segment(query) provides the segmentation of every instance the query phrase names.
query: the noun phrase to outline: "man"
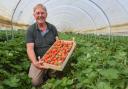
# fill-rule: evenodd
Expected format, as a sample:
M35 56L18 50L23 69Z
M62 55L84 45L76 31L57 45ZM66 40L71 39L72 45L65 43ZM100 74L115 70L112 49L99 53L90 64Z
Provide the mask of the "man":
M32 79L32 82L33 86L37 86L41 84L42 82L43 84L43 79L46 75L47 69L44 69L42 61L40 61L40 57L41 59L45 53L52 45L55 41L56 40L56 36L58 36L57 30L56 30L55 26L54 26L51 24L47 22L46 23L47 12L46 8L41 4L37 4L33 9L33 14L36 21L36 23L35 23L28 28L27 32L26 41L27 53L29 58L31 62L31 64L29 72L29 77L33 78Z

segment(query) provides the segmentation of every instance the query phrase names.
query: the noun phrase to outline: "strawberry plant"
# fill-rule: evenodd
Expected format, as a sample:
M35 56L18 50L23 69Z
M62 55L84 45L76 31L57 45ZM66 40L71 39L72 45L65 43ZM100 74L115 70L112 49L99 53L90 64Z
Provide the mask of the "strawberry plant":
M105 36L99 35L100 36L94 35L85 35L70 33L59 33L59 37L62 39L67 40L73 38L71 37L75 37L75 40L77 45L64 70L56 75L56 76L52 77L41 86L40 89L128 89L128 37L116 36L112 36L110 41L108 37L109 36ZM32 87L31 83L31 79L28 78L28 71L30 63L27 56L26 51L25 43L24 34L18 35L19 33L17 35L16 33L14 39L6 41L1 41L0 44L0 89L31 89ZM59 52L55 47L51 52L52 55L57 53L58 52Z

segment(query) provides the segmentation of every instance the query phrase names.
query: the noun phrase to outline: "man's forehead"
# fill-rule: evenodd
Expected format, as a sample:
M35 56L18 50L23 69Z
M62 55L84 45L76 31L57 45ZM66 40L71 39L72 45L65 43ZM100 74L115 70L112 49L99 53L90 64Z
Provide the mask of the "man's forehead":
M35 9L35 12L40 11L46 12L45 11L45 9L41 7L39 7Z

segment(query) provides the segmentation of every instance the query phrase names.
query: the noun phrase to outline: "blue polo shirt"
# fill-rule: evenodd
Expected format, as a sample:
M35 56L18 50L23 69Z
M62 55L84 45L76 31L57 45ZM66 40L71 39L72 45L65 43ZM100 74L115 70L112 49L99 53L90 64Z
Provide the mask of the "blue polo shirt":
M56 36L58 36L57 30L55 26L47 22L46 21L47 27L47 28L46 32L42 32L38 27L37 23L35 23L28 28L27 30L26 39L26 43L34 43L34 50L37 58L38 56L42 57L51 46L52 46L56 39Z

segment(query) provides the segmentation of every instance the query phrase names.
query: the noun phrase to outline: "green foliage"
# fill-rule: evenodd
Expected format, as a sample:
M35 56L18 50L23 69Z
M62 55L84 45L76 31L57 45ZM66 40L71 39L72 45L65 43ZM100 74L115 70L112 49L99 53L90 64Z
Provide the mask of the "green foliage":
M26 51L24 36L24 35L17 37L11 40L6 41L2 42L0 42L0 87L1 85L0 89L30 89L31 87L31 83L29 78L28 77L28 73L27 75L28 69L30 64L27 58ZM28 83L28 88L25 88Z
M100 70L99 73L104 77L106 77L104 78L110 80L114 79L118 79L119 75L118 76L119 72L119 71L113 68L108 69Z
M41 87L44 89L67 89L71 88L73 84L73 80L68 78L69 77L64 77L60 80L57 80L52 78L52 79L47 82L44 86ZM54 84L53 85L53 83L54 83Z
M72 37L75 37L75 40L77 44L74 52L70 58L68 63L65 68L62 75L57 76L53 77L44 83L39 89L127 89L128 87L128 37L113 36L111 40L111 42L107 36L98 35L100 36L92 35L85 35L69 33L59 33L60 40L61 39L72 39ZM0 89L37 89L31 86L31 79L28 78L28 71L30 63L27 58L25 43L24 33L22 34L18 32L16 32L14 38L14 39L7 41L0 41Z
M4 84L10 87L18 87L19 85L19 83L20 79L19 79L14 76L10 77L9 79L5 79L3 82L3 84Z
M99 82L97 85L97 89L112 89L110 86L110 84L103 82Z

